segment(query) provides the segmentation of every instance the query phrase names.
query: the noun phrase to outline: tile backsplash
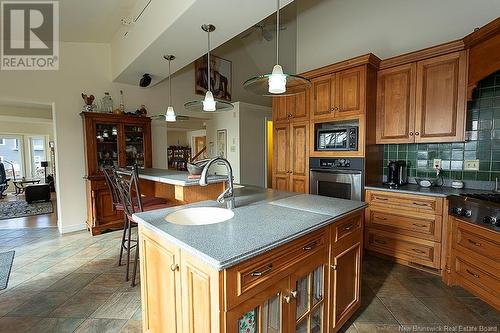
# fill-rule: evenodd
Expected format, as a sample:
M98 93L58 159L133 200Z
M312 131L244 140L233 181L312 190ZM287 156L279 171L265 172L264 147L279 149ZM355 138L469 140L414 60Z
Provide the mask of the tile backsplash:
M473 100L468 103L466 127L466 143L406 144L390 144L384 145L384 176L388 176L386 166L390 160L407 160L409 177L433 177L437 174L432 168L434 158L442 159L443 175L445 179L457 179L467 181L494 181L497 176L500 180L500 70L484 79L480 82L474 92ZM479 171L464 171L464 160L475 160L479 160Z

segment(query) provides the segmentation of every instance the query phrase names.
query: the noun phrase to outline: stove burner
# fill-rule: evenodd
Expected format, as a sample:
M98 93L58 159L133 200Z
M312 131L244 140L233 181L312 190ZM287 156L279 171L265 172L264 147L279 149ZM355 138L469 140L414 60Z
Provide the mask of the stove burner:
M472 198L490 202L499 203L500 203L500 194L498 193L472 193L461 193L460 195L468 198Z

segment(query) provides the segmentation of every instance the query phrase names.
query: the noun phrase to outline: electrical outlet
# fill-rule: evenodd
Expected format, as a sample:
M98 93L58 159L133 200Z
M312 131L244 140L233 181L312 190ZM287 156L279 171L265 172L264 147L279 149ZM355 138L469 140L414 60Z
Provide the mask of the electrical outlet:
M435 170L441 169L442 160L440 159L434 159L433 162L433 169L437 169Z
M464 163L464 170L476 171L479 170L479 160L465 160Z

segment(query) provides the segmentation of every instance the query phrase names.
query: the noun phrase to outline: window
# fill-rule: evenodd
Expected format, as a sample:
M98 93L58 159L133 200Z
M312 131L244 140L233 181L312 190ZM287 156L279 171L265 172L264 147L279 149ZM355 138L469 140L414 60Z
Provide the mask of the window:
M0 138L0 145L5 145L5 139L4 138Z
M13 146L12 150L15 151L19 151L19 147L20 141L21 140L16 139L12 140L13 142Z
M43 151L44 149L44 140L42 139L32 139L33 147L34 150L37 151Z

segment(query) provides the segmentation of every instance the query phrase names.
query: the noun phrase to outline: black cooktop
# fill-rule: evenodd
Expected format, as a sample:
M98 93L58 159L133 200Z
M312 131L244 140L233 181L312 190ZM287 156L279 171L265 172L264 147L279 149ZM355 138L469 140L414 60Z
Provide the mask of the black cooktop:
M496 203L500 204L500 193L461 193L460 195L464 197L476 199L484 201Z

